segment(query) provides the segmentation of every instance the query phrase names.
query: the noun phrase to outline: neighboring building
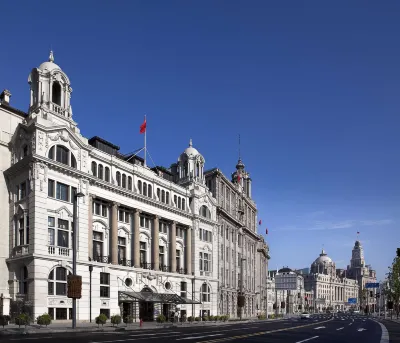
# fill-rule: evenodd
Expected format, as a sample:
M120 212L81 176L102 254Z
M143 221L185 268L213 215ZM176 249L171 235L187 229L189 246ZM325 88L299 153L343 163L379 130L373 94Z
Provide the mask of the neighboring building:
M257 233L257 208L252 196L252 181L240 157L236 169L229 180L218 168L210 170L205 173L206 183L217 201L217 218L220 228L218 239L219 254L218 259L218 277L220 282L219 303L219 312L234 317L241 315L237 304L237 298L242 288L246 299L242 317L251 317L265 312L266 301L266 275L268 266L269 252L268 246L261 235ZM241 285L241 264L243 264L243 285Z
M262 237L256 233L256 206L251 197L251 179L239 163L242 180L237 184L230 181L217 169L204 173L205 158L193 147L192 141L169 169L161 167L149 168L143 159L132 154L124 155L117 146L99 137L88 139L82 136L73 117L70 101L72 89L69 78L54 61L52 52L48 61L33 69L29 76L30 92L30 106L27 114L9 106L9 92L3 92L0 109L1 142L0 147L1 166L4 176L0 183L0 196L3 218L10 218L1 222L0 231L4 238L0 244L0 284L4 313L16 314L22 307L34 318L46 312L56 320L72 318L72 300L67 297L67 275L72 273L73 201L78 191L77 221L79 236L77 250L77 274L82 276L82 297L78 302L77 320L87 320L103 313L109 316L116 313L152 321L158 314L170 315L178 312L181 316L227 314L237 316L236 296L240 274L237 261L246 258L244 276L244 289L247 299L243 317L255 316L257 307L262 305L262 294L257 298L257 292L265 292L263 273L267 271L268 247Z
M376 294L379 289L366 289L365 286L366 283L377 283L376 275L376 271L372 269L371 265L366 265L365 261L364 252L361 242L357 240L353 248L352 253L352 257L346 271L347 277L351 278L358 281L359 289L359 298L361 301L361 305L364 310L368 305L371 312L375 312L376 304Z
M309 292L313 291L314 297L315 307L317 311L334 310L345 310L350 308L353 306L347 302L349 298L356 298L358 304L358 285L357 281L347 277L343 271L339 269L337 270L335 264L330 257L329 258L323 249L320 255L312 264L310 270L310 274L304 275L305 289Z
M301 268L303 269L298 269L294 270L295 272L304 275L302 274L306 275L310 273L310 268Z
M10 254L10 243L8 239L10 227L7 219L9 216L9 208L7 204L9 203L9 193L4 175L4 171L10 167L11 159L11 152L9 148L9 144L17 126L26 118L26 113L23 112L10 106L10 102L11 94L8 90L4 90L0 95L0 205L0 218L4 219L0 221L0 232L3 239L0 240L0 314L8 314L10 311L10 295L8 279L8 269L6 264L6 260ZM24 149L20 153L25 154Z

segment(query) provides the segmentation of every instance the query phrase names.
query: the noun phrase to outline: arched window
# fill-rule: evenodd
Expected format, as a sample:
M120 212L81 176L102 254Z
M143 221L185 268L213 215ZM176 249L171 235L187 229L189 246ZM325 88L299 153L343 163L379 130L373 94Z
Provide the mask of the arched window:
M71 153L69 149L61 145L57 145L53 146L49 149L48 158L72 167L75 168L77 167L77 164L75 156Z
M126 188L126 174L122 174L122 187L125 188Z
M202 302L210 302L210 288L208 284L204 283L203 283L200 290Z
M148 188L148 195L151 199L152 197L152 187L149 183Z
M110 182L110 171L109 167L105 167L105 180L106 182Z
M62 91L61 86L58 82L53 82L52 89L52 102L60 106L61 106L61 95Z
M93 161L91 164L91 167L93 176L97 177L95 176L97 176L97 163Z
M200 175L200 164L201 163L197 162L196 175L198 178Z
M181 197L178 197L178 207L180 210L181 206Z
M146 196L147 196L147 184L145 181L143 184L143 195Z
M157 188L157 197L159 201L161 201L160 188Z
M164 204L165 202L165 192L166 191L162 190L161 195L161 200Z
M128 189L131 190L132 190L132 177L130 176L128 176Z
M116 173L116 181L118 186L121 186L121 174L118 170Z
M209 208L208 210L207 206L204 205L200 207L199 214L203 217L210 219L211 218L211 214Z
M178 206L177 199L177 195L174 195L174 200L175 206Z
M182 199L182 210L185 210L185 199Z
M67 295L67 269L63 267L57 267L51 271L48 278L48 295L56 295L65 296ZM68 275L72 275L69 271Z
M104 165L100 164L98 166L98 178L103 179L103 166Z
M138 180L138 190L141 195L142 193L142 181L140 180Z
M166 204L169 204L169 192L166 192Z

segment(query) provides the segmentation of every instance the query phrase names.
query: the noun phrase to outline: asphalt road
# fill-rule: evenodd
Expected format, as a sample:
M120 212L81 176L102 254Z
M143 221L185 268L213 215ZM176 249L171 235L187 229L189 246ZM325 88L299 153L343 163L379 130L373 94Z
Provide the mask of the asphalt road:
M317 315L303 320L296 318L279 321L261 321L213 326L174 327L166 329L142 330L126 332L98 333L79 333L73 334L69 333L57 334L36 334L28 336L16 336L2 337L2 343L27 342L37 341L47 343L51 343L55 340L59 343L69 342L82 343L91 343L148 342L155 341L188 343L195 342L209 343L226 342L242 342L263 343L267 341L273 343L279 342L298 343L308 342L313 343L345 343L349 342L356 343L360 342L367 343L380 343L382 332L380 324L370 319L356 315L352 316L343 314L344 315Z

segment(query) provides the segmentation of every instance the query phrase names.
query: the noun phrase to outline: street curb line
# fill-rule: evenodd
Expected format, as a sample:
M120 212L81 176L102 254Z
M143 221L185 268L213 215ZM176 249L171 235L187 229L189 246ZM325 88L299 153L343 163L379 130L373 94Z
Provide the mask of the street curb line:
M317 325L328 322L333 320L335 318L331 318L331 319L325 321L317 322L319 323L314 323L287 328L285 328L274 330L260 332L249 334L238 336L237 336L222 338L214 340L206 341L202 341L202 343L214 343L228 341L232 340L245 338L273 333L277 332L293 330L300 328L308 327L310 326ZM388 342L380 342L383 343L390 343Z
M389 338L389 334L387 329L384 324L383 324L376 320L373 320L380 325L382 332L380 343L388 343L390 342Z

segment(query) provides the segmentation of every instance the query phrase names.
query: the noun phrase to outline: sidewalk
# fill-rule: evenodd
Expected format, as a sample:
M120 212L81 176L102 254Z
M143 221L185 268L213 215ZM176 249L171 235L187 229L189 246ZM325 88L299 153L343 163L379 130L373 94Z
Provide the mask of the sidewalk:
M103 326L98 327L98 324L85 322L77 323L77 329L71 329L72 322L62 322L64 323L54 322L47 327L34 324L29 325L25 328L24 326L18 327L18 325L10 324L4 327L0 327L0 337L3 335L17 335L52 333L73 333L96 332L113 333L139 330L158 329L163 329L173 327L188 327L211 326L220 326L231 325L240 323L273 321L282 320L282 319L268 319L263 320L253 319L245 319L241 321L237 320L233 320L225 322L210 322L206 321L202 322L184 323L166 323L146 322L140 327L139 323L125 324L121 324L118 326L113 326L109 323L107 323Z

